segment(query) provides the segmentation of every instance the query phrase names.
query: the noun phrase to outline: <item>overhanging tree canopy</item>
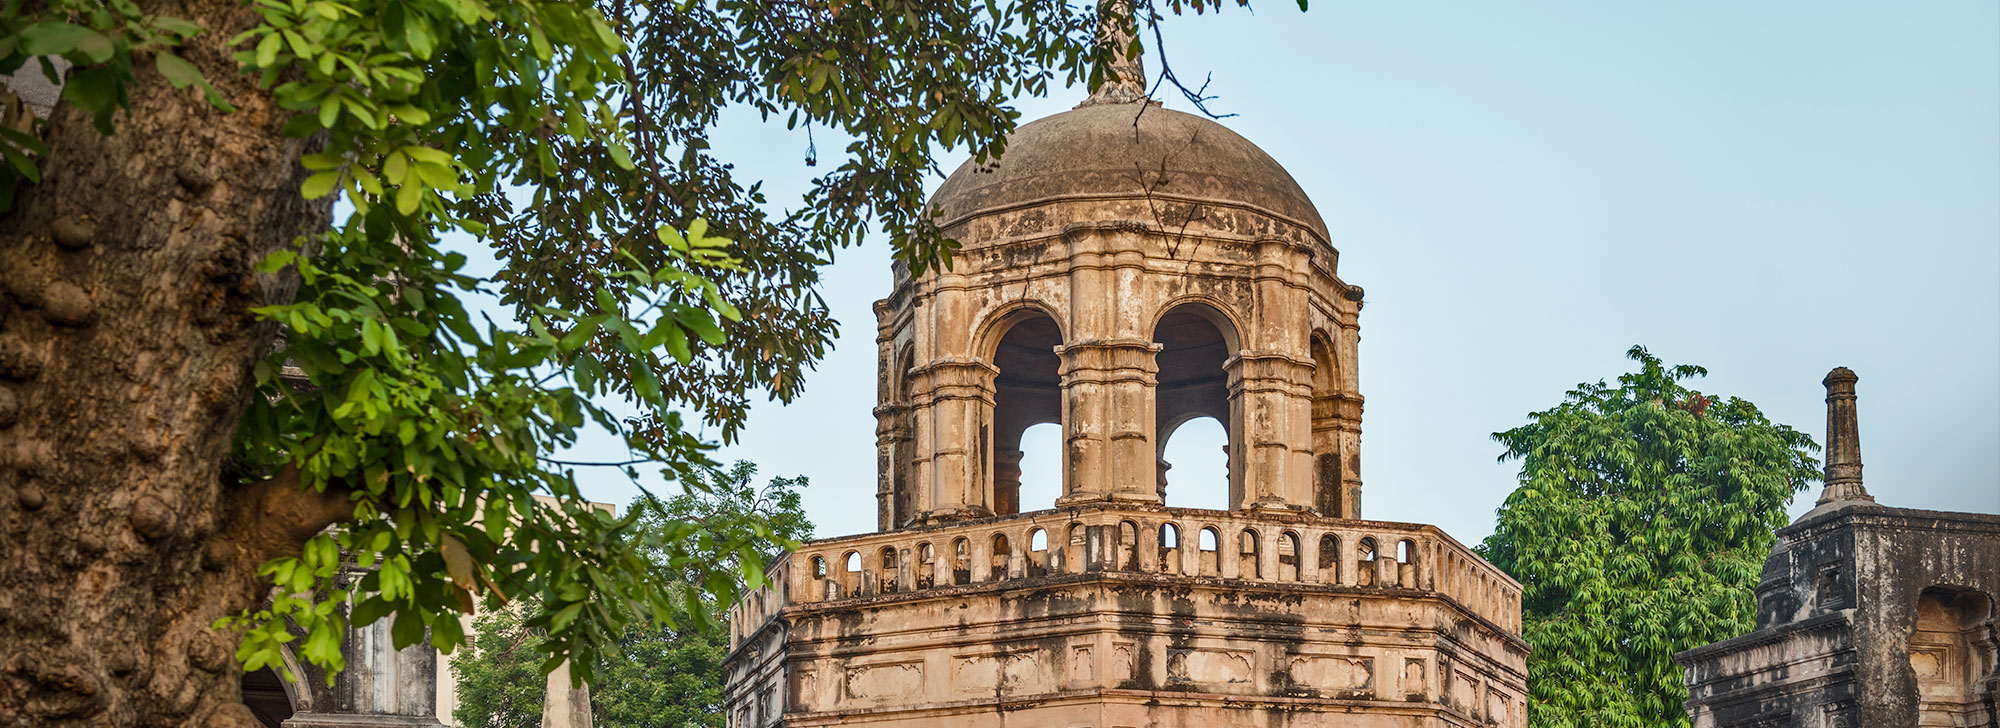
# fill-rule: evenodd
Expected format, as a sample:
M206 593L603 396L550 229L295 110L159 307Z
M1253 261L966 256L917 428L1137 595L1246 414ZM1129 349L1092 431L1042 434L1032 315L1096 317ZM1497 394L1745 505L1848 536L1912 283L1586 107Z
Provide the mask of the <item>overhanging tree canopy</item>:
M754 391L791 398L833 327L813 287L831 252L878 227L916 269L947 261L951 250L921 209L921 182L940 152L995 153L1016 117L1007 100L1063 81L1098 80L1112 49L1097 41L1098 7L1040 0L986 4L821 0L701 3L438 0L57 0L0 7L0 72L48 69L46 55L73 63L62 103L40 133L0 132L0 188L11 207L0 227L0 627L0 722L18 725L250 725L236 694L235 660L273 665L295 622L302 658L337 667L343 590L332 577L347 559L373 568L354 589L353 620L393 619L397 642L461 643L456 615L483 599L540 598L553 657L586 667L630 625L701 597L646 564L623 521L577 506L574 470L551 457L592 424L618 433L641 459L682 474L705 463L704 448L682 411L731 438ZM854 138L794 212L778 214L706 146L706 135L730 104ZM442 239L458 231L492 246L504 268L491 282L468 277ZM519 326L476 321L461 300L478 289L519 307ZM1136 13L1214 9L1221 0L1174 0ZM560 511L533 507L535 492L562 497ZM270 607L215 626L261 601L277 585ZM336 195L354 205L351 217L331 220ZM621 400L640 414L621 420L605 407Z

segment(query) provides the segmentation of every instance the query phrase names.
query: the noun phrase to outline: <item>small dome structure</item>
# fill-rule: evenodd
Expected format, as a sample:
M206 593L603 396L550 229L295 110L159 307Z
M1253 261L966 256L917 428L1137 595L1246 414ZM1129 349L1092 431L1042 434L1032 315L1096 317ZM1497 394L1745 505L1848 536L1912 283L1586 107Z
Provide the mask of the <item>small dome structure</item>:
M1247 139L1211 119L1141 103L1092 103L1023 125L1010 136L1002 154L984 163L966 160L940 187L931 201L941 226L948 228L981 215L1064 200L1139 198L1147 197L1237 207L1270 215L1311 230L1326 242L1328 230L1307 195L1279 163Z

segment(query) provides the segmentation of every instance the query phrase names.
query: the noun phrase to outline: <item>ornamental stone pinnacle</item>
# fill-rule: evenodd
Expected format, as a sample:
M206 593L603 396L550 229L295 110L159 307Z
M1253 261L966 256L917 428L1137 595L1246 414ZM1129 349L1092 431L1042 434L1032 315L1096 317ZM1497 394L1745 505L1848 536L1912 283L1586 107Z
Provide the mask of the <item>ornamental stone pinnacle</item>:
M1129 104L1147 100L1145 75L1142 56L1130 53L1137 21L1129 3L1124 0L1113 0L1100 6L1100 36L1111 52L1106 75L1099 87L1076 108L1105 104Z
M1827 434L1825 476L1825 486L1817 505L1849 501L1874 502L1863 486L1861 458L1859 444L1855 385L1859 377L1849 368L1836 367L1822 380L1827 392Z

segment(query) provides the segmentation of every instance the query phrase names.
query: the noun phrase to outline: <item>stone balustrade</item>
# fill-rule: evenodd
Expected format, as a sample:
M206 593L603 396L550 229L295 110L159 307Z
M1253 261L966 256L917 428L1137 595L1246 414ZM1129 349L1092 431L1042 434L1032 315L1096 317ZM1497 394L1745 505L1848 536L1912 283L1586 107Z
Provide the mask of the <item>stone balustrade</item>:
M768 585L749 593L732 608L732 649L789 605L875 597L1086 572L1113 572L1359 588L1423 590L1438 593L1512 634L1519 632L1519 584L1433 525L1325 518L1296 514L1134 506L1101 506L1045 510L973 521L807 542L799 551L776 558L767 569Z

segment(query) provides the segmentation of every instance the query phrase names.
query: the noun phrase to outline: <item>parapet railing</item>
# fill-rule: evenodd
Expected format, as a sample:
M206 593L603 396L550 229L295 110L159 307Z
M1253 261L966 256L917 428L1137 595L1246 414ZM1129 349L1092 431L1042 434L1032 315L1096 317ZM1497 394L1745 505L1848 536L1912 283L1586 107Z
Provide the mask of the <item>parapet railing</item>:
M1117 572L1209 577L1271 583L1325 584L1359 588L1418 589L1442 593L1473 613L1509 631L1519 632L1519 584L1434 526L1292 515L1196 509L1106 507L1047 510L924 528L867 534L808 542L797 552L776 558L768 570L769 585L748 594L731 609L732 649L788 605L871 597L1070 573Z

